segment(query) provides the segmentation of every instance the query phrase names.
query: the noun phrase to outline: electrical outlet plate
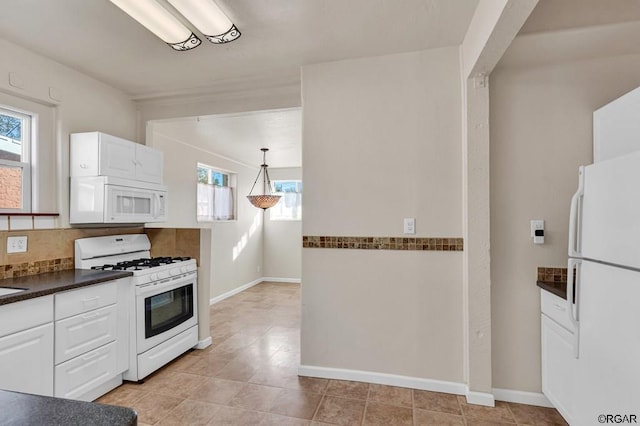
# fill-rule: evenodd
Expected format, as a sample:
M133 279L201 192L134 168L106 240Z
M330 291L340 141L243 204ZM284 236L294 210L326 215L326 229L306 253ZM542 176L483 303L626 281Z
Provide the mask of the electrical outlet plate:
M14 253L23 253L27 251L27 243L28 241L27 236L18 236L14 237L7 237L7 254Z
M404 218L404 234L415 234L415 218Z

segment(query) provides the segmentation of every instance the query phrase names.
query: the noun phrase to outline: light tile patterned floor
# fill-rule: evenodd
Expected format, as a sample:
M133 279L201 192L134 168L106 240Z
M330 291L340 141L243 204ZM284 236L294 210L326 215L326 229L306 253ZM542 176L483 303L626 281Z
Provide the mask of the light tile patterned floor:
M212 346L204 350L189 352L147 378L143 384L127 383L99 399L98 402L131 407L137 410L141 425L325 425L461 425L472 426L505 425L567 425L554 409L500 402L493 408L468 405L464 397L460 396L365 383L298 377L299 351L300 291L299 284L269 283L265 282L210 307Z

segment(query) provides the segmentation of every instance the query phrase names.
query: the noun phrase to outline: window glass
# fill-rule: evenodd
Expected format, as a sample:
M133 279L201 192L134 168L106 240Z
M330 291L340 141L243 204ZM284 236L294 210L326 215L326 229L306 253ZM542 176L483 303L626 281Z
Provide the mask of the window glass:
M235 174L223 172L203 164L198 164L197 171L197 221L232 220L236 219L235 212L235 206L234 189Z
M298 180L275 180L277 181L272 181L273 191L275 195L281 195L279 202L273 207L269 209L270 219L273 220L302 220L302 214L301 202L302 198L302 182Z
M5 108L0 108L0 211L30 211L31 194L30 179L31 170L29 160L29 155L31 116Z

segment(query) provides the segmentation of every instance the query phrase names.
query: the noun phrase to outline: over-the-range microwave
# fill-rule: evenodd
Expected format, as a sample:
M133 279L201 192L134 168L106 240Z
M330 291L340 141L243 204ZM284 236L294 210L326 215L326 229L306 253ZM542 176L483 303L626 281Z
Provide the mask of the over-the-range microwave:
M98 176L96 177L72 177L70 184L70 224L124 223L135 224L166 221L167 215L167 187L163 185L106 176Z

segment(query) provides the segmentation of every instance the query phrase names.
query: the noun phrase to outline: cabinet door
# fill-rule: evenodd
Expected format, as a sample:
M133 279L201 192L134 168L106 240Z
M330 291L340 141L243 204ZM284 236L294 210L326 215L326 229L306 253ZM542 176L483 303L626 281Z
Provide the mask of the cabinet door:
M112 176L133 179L135 178L136 167L135 148L136 144L126 140L104 134L100 134L100 175Z
M110 342L116 340L117 326L117 309L115 304L109 306L62 320L56 321L55 328L56 335L55 350L55 363L58 364Z
M86 395L98 386L107 382L117 376L116 370L117 362L117 346L116 342L112 342L106 345L61 364L55 367L56 378L55 385L55 396L65 398L86 400Z
M543 314L541 327L542 349L542 389L544 394L570 425L572 423L576 374L578 360L574 357L573 334Z
M136 179L149 182L158 183L162 183L163 179L163 152L137 143L135 147L136 153Z
M53 396L53 374L54 370L53 363L53 324L49 323L44 325L16 333L0 338L0 388L2 389L49 396Z

